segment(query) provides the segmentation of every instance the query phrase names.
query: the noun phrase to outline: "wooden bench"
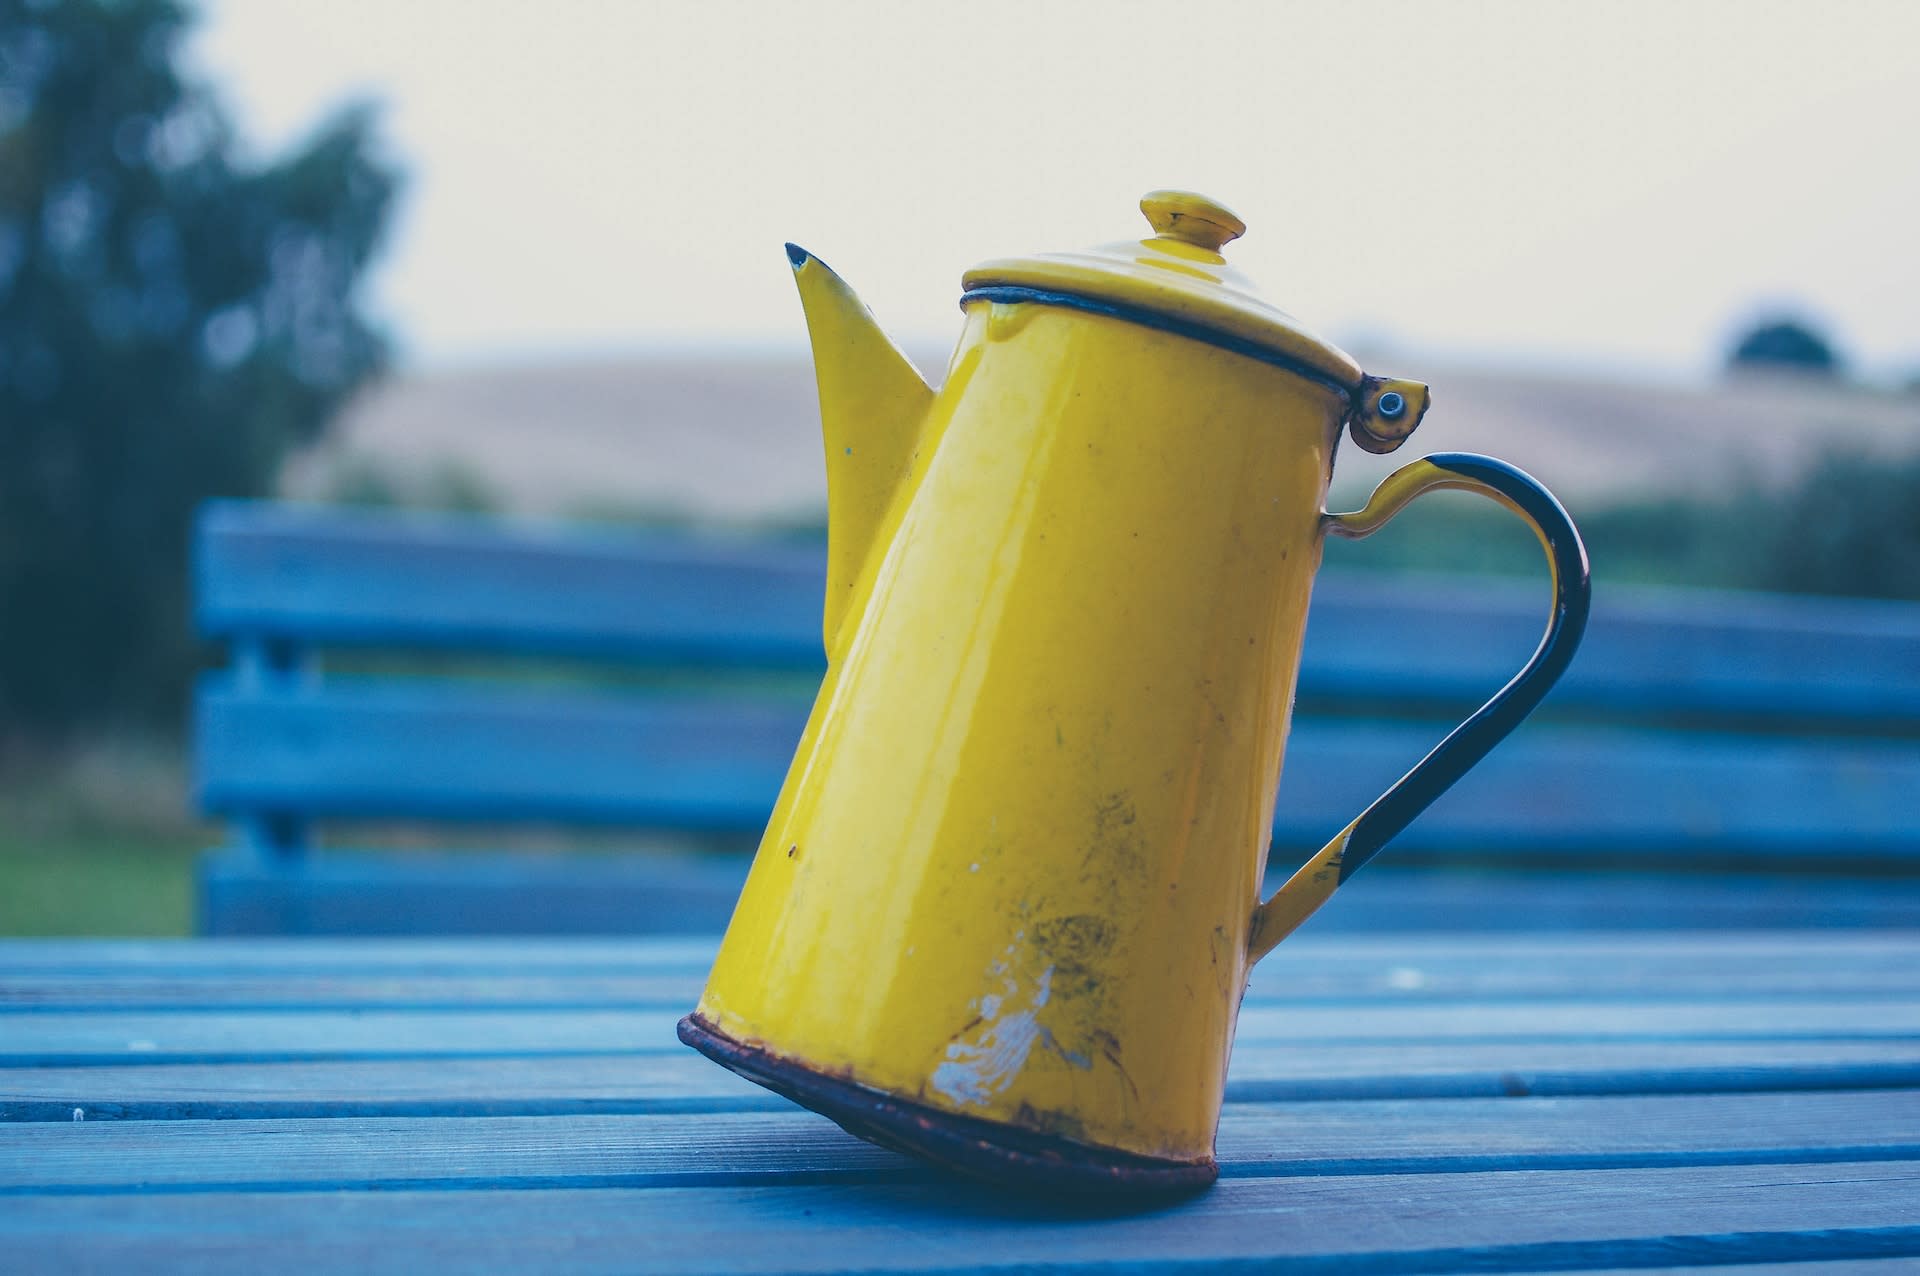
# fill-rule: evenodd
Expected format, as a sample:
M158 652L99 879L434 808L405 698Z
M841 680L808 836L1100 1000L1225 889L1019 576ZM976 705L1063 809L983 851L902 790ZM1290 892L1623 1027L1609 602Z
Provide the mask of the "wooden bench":
M819 669L823 550L815 544L647 536L266 504L218 504L204 513L194 546L199 628L232 655L198 692L195 729L198 801L231 821L232 839L203 864L200 924L209 933L712 931L722 926L799 734ZM1542 712L1429 811L1311 924L1315 929L1920 925L1920 605L1612 588L1601 585L1586 646ZM1326 575L1317 588L1275 831L1276 865L1291 868L1522 664L1545 619L1539 582ZM369 822L383 843L395 824L470 827L469 840L497 841L499 825L601 826L675 837L693 849L643 854L321 849L314 829Z

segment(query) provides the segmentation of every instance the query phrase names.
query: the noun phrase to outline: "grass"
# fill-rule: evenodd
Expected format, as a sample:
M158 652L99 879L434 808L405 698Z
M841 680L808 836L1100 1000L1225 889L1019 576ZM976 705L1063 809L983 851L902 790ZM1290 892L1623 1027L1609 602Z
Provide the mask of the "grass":
M29 755L21 746L0 752L0 935L172 936L190 934L193 924L193 867L198 852L216 839L216 831L195 821L186 810L185 766L180 745L168 741L124 739Z
M193 926L193 864L206 842L202 839L134 832L75 832L43 837L0 832L0 936L176 936L189 934Z
M195 867L201 851L220 843L225 833L217 823L196 820L189 811L184 746L178 741L115 739L57 753L0 747L0 936L184 936L195 929ZM626 853L638 850L697 851L738 856L751 852L755 837L651 837L620 829L374 825L336 828L323 822L316 830L326 845L345 850L357 847L458 849L487 845L558 854ZM767 687L790 693L798 684L791 674L770 680Z

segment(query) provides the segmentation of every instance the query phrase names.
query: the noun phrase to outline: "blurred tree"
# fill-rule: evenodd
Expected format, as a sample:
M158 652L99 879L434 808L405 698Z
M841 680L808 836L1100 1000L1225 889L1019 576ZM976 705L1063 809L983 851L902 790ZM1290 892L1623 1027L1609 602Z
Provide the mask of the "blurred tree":
M1767 320L1751 327L1736 343L1728 358L1729 367L1734 369L1759 367L1798 370L1830 375L1839 372L1840 361L1830 342L1811 325L1794 318L1784 317Z
M291 153L259 164L244 161L219 100L181 72L176 55L192 14L177 0L0 0L0 727L44 729L176 712L193 659L185 597L187 535L194 509L205 499L267 494L288 450L314 439L350 393L383 365L385 344L362 311L357 286L386 224L398 177L376 154L370 108L342 111Z
M1751 475L1718 495L1673 495L1598 503L1573 510L1591 552L1596 580L1920 600L1920 452L1888 453L1842 443L1811 459L1805 468L1788 479L1770 483ZM1418 570L1536 575L1541 569L1540 546L1509 513L1471 498L1442 496L1418 503L1364 546L1331 539L1325 561L1333 569Z
M1753 536L1756 558L1749 582L1761 588L1820 594L1920 599L1920 453L1897 456L1861 450L1832 450L1823 455L1798 482L1779 492L1757 494L1747 500L1746 530Z

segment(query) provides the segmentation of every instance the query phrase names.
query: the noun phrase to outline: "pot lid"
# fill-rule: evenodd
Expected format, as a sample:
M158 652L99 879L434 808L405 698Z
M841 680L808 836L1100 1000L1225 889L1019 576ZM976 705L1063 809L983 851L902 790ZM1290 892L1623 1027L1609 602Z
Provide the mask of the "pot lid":
M1055 294L1056 301L1097 302L1096 308L1260 357L1349 390L1362 388L1363 371L1351 357L1261 296L1250 279L1226 261L1220 250L1247 230L1244 222L1224 205L1192 192L1161 190L1145 195L1139 204L1155 234L1139 241L1124 241L1086 250L989 260L962 276L966 294L1009 300L1048 300L1025 292Z

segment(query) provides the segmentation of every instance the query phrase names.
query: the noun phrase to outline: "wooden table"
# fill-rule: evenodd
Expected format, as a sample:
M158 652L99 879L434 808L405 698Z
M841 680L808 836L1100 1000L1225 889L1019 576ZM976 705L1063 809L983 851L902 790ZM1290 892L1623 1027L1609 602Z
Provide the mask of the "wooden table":
M714 942L4 941L0 954L0 1270L764 1271L1009 1269L1057 1271L1262 1270L1284 1255L1290 1271L1574 1270L1821 1259L1884 1272L1920 1267L1920 934L1724 934L1292 941L1263 968L1246 1003L1219 1140L1224 1179L1204 1197L1144 1212L1096 1216L1037 1199L999 1197L868 1145L709 1064L673 1040L673 1022L695 999Z

